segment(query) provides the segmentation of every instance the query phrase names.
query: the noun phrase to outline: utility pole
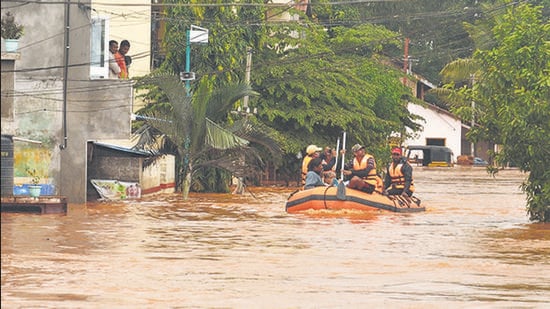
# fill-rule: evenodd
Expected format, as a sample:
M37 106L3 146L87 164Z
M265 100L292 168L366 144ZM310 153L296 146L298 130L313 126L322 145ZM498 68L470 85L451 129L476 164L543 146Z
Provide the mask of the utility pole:
M471 129L469 130L473 130L475 125L475 101L472 100L471 102L472 116L471 125ZM475 81L475 74L470 74L470 87L473 88ZM475 156L475 145L472 141L471 146L471 154L474 158Z
M71 0L66 1L64 17L65 21L64 38L64 51L63 84L63 95L62 120L63 140L63 144L59 145L60 150L65 150L68 145L67 120L67 95L68 89L69 67L70 35L70 12Z
M250 84L250 76L252 57L252 48L248 47L247 50L247 58L245 76L245 80L247 84ZM233 194L243 194L244 192L244 177L238 177L237 185L233 192ZM247 118L249 115L250 111L250 107L248 106L249 100L249 95L246 95L243 99L243 113ZM240 161L243 166L245 164L243 156Z
M247 50L247 60L246 65L245 80L247 84L250 84L250 78L252 59L252 48L248 47ZM243 99L243 111L247 113L247 115L250 111L250 109L248 105L249 101L249 97L247 94Z
M404 47L404 60L403 69L405 72L406 74L408 71L408 63L409 53L408 55L409 43L410 42L409 38L405 38Z

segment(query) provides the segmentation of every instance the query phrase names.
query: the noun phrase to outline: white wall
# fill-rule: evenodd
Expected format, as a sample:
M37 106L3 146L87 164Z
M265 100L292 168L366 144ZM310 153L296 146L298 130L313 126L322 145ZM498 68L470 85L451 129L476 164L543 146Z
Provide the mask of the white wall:
M442 110L435 107L424 107L413 103L409 103L408 108L409 112L423 117L426 120L418 122L423 126L423 130L419 132L412 138L405 140L405 145L426 145L427 139L432 138L445 139L445 146L450 148L453 152L453 161L456 161L456 157L461 154L461 121L457 118Z
M167 193L174 192L175 178L175 157L172 155L167 155L158 161L144 169L140 181L143 194L152 193L165 192Z
M101 5L96 3L110 3L106 1L93 0L92 5L96 14L110 16L110 31L109 38L116 41L120 44L121 41L127 39L130 43L130 48L128 55L132 57L132 63L129 68L130 78L146 75L150 72L151 27L151 0L117 0L116 3L121 5Z

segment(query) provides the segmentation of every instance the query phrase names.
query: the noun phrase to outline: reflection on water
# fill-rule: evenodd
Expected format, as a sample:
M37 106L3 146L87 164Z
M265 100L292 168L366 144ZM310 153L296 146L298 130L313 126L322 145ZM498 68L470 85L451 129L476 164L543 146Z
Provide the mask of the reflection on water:
M544 308L550 300L550 224L529 223L525 209L525 196L518 190L524 176L516 170L504 170L494 179L479 168L448 168L430 169L417 167L415 171L417 191L427 209L424 213L402 214L379 211L308 212L292 216L284 212L285 200L295 188L250 188L241 196L226 194L191 194L189 201L182 201L178 194L151 196L138 201L69 205L69 215L2 214L2 267L1 290L2 308L326 308L359 307L435 308L448 307L472 308L485 307Z

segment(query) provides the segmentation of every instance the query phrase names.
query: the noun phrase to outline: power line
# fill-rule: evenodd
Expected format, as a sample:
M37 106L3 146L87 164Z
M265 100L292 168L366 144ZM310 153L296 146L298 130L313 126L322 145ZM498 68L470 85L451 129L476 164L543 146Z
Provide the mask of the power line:
M92 4L96 5L116 7L264 7L273 8L289 6L297 6L304 5L291 0L285 3L248 3L240 2L218 3L124 3L102 2L95 2ZM405 0L353 0L351 1L342 1L323 3L309 3L308 5L314 6L318 5L321 6L365 4L370 3L393 2L402 2ZM22 2L26 4L50 4L52 5L67 4L69 1L52 1L44 2L40 0L4 0L1 2L10 3L18 3ZM79 3L72 2L69 4L78 5Z
M65 66L51 66L49 67L43 67L31 68L9 71L2 71L5 72L32 72L42 70L62 69ZM457 14L456 11L443 11L439 12L435 12L430 14L423 13L419 13L418 16L426 17L427 16L446 16L453 15ZM458 41L451 41L442 46L450 46L453 44L457 44L467 38L460 37ZM88 66L92 63L88 62L83 62L85 63L74 64L70 65L73 67L84 66ZM150 56L150 52L145 52L141 55L133 56L138 58L137 59ZM423 53L417 53L414 57L421 57L425 54L433 51L426 51ZM493 13L500 9L504 8L506 6L502 6L496 8L488 12ZM28 45L26 46L31 46L45 40L53 38L51 37ZM239 25L244 24L241 22L235 22L230 25ZM313 57L323 56L323 54L318 54L309 56ZM269 26L271 23L265 23L264 25ZM207 25L210 21L206 20ZM90 89L97 89L95 88L87 88ZM10 2L16 2L15 0ZM45 4L42 1L41 4ZM172 20L171 18L166 20ZM206 74L212 74L212 72ZM461 51L460 50L455 51Z

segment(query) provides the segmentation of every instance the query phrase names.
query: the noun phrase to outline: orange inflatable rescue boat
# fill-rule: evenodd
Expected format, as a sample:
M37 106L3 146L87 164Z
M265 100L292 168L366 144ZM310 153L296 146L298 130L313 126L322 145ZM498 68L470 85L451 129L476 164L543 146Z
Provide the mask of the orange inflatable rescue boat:
M339 210L347 209L362 210L368 210L379 209L396 212L408 213L425 211L425 207L420 206L421 202L418 198L393 195L385 195L375 192L371 194L358 190L347 188L342 182L338 186L324 187L317 187L310 189L297 191L290 195L286 203L286 210L289 214L307 210L320 210L324 209Z

